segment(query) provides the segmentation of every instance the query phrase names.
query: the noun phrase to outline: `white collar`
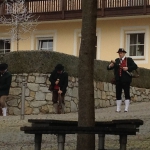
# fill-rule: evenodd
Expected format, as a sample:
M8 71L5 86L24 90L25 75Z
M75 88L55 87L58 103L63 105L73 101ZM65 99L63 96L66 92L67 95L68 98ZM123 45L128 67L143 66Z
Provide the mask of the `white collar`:
M122 59L121 57L122 62L125 58L125 55Z

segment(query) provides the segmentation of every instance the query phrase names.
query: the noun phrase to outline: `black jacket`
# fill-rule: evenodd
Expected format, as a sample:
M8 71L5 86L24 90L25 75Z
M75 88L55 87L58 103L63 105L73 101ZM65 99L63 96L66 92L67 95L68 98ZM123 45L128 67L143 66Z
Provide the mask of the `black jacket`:
M7 95L9 94L9 90L11 85L12 76L7 70L4 74L0 74L0 96Z
M109 68L109 66L107 66L107 70L111 70L114 69L114 74L116 82L119 81L123 82L127 82L131 83L132 82L132 78L127 72L122 70L122 74L121 77L119 76L120 60L118 57L117 59L115 59L114 67ZM128 57L125 58L127 58L127 62L128 72L132 72L132 71L137 69L137 65L135 63L132 58Z
M66 92L66 91L68 84L68 73L64 71L60 74L59 75L55 69L51 74L49 80L50 81L52 86L54 87L56 80L59 79L59 84L58 84L60 88L60 89L63 93L64 95Z

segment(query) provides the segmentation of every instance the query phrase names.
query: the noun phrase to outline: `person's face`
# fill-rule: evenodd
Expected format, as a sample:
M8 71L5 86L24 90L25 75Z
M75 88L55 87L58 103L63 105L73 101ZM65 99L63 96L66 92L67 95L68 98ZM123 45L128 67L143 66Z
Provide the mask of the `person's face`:
M57 71L58 74L61 74L63 72L61 71Z
M126 55L125 54L124 52L120 52L118 53L120 58L122 58Z

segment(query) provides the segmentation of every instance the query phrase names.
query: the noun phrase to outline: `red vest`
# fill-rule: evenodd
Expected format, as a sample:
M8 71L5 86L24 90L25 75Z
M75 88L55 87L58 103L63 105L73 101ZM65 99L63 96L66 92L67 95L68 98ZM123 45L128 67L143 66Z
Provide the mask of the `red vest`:
M126 58L120 63L119 76L123 75L122 74L122 69L123 67L127 67L127 59Z
M59 86L57 85L55 85L54 88L55 90L59 90Z

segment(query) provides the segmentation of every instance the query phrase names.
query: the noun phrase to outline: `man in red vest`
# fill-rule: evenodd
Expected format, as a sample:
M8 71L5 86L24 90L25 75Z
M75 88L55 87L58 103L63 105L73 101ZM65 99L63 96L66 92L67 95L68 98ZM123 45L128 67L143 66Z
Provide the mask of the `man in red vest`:
M111 62L107 68L109 70L115 69L114 70L114 72L116 84L116 101L117 107L116 112L120 112L121 110L122 96L121 98L122 92L122 90L124 90L125 98L125 108L124 112L128 112L128 108L130 103L130 85L132 81L132 76L130 74L132 71L137 69L137 65L135 63L132 58L128 57L125 56L126 52L123 48L118 48L120 49L116 52L119 54L119 58L115 59L115 61L111 61Z

